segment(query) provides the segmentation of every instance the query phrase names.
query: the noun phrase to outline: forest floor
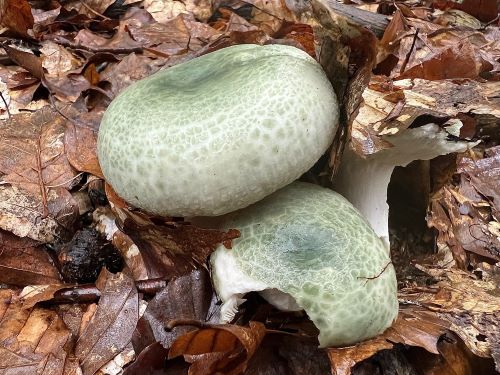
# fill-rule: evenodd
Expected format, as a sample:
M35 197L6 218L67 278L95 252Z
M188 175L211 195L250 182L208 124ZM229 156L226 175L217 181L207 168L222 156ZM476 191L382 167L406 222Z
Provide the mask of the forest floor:
M142 0L0 0L0 285L0 374L259 374L425 374L464 375L493 374L500 371L500 23L496 1L417 0L398 2L351 0L342 4L329 0L294 1L264 0ZM370 162L390 158L394 170L388 189L390 254L398 274L400 313L393 326L378 337L349 347L318 349L317 330L304 313L284 313L273 308L257 294L250 294L232 324L218 324L219 301L213 290L206 264L210 254L220 243L230 243L239 234L198 228L177 218L159 218L131 208L106 183L97 158L96 146L100 120L109 103L127 86L156 72L225 47L242 43L292 45L309 53L321 63L341 102L341 126L330 151L303 179L327 186L335 185L343 151ZM446 142L465 145L466 151L446 155L397 159L407 151L396 142L434 123L437 134L446 134ZM376 176L366 184L379 183Z

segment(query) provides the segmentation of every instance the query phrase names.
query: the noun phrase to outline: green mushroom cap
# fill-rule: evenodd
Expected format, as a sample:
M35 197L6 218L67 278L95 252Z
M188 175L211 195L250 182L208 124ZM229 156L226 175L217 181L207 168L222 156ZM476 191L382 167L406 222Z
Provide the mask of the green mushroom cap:
M112 102L102 118L98 138L98 157L104 176L118 194L132 205L160 215L182 216L219 215L248 206L292 182L314 165L331 143L338 123L338 103L332 87L320 65L305 52L294 47L282 45L238 45L219 50L164 70L131 85Z
M348 345L373 337L381 333L392 324L398 312L397 287L395 272L385 245L376 235L367 222L347 200L334 191L307 183L295 182L250 207L224 216L219 226L223 228L235 228L241 231L241 237L235 240L231 250L221 246L211 255L213 280L218 294L224 303L221 312L223 321L231 320L243 295L250 291L266 291L263 296L279 308L304 309L320 331L319 342L322 347Z

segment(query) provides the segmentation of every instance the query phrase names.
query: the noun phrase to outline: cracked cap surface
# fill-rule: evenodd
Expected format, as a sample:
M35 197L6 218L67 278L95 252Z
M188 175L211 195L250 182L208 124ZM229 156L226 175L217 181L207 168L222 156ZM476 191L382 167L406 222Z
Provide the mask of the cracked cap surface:
M98 138L98 157L104 176L120 196L135 206L156 214L178 216L220 215L252 204L293 181L309 169L331 144L338 123L338 104L332 87L320 65L306 53L294 47L281 45L238 45L223 49L161 71L130 86L111 103L101 122Z
M234 301L234 296L249 292L240 280L248 280L251 291L275 288L292 296L305 311L320 331L319 339L321 346L349 345L378 335L391 325L398 313L397 286L395 272L386 247L355 208L339 194L331 190L307 183L295 182L248 208L226 215L222 228L235 228L241 231L241 237L233 241L233 247L230 251L220 245L211 258L215 288L223 301Z

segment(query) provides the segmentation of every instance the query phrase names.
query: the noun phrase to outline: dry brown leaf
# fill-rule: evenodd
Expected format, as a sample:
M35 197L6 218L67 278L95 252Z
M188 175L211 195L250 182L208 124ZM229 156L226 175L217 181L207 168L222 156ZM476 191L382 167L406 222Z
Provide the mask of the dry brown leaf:
M167 223L163 225L156 225L145 215L121 209L119 213L120 225L125 233L133 240L137 247L148 274L148 278L170 278L184 275L197 268L203 268L208 257L215 249L221 243L230 248L231 241L239 236L239 231L231 230L224 232L217 230L200 228L186 223Z
M476 119L479 123L490 122L492 117L500 119L500 111L495 103L495 91L490 91L494 83L481 83L473 81L464 82L460 84L449 81L429 81L417 79L386 82L383 77L373 76L369 88L363 92L363 102L353 123L352 136L352 143L356 152L361 155L367 155L387 148L390 136L408 128L420 117L424 118L431 116L438 119L446 126L461 123L460 114L467 114ZM451 119L451 122L446 123L446 119Z
M484 72L491 70L492 67L483 60L479 54L477 49L467 40L455 46L448 48L428 56L424 60L401 73L396 79L413 78L418 78L430 80L435 80L461 78L475 78L479 76Z
M40 58L42 65L46 72L45 77L50 76L63 76L67 73L77 68L83 64L82 61L62 46L50 41L44 41L40 50L41 54Z
M53 284L61 282L61 277L53 261L45 249L41 248L39 243L29 239L24 238L20 238L8 232L0 230L0 283L22 286L38 284Z
M181 14L192 14L197 19L205 23L211 16L213 11L212 7L214 0L187 0L183 1L177 0L144 0L143 2L144 9L148 11L155 19L158 23L165 23Z
M387 51L392 51L397 45L396 41L400 38L402 34L406 33L409 29L407 20L399 8L393 15L391 20L384 33L380 41L381 47Z
M313 29L310 25L297 23L284 23L280 29L275 33L274 37L285 44L293 45L305 51L310 55L315 58L316 56L315 38Z
M36 79L43 79L44 73L41 59L34 54L20 49L15 47L4 45L3 47L12 61L25 69L33 75Z
M7 119L12 115L18 114L23 110L30 110L34 111L47 105L49 103L44 99L33 100L33 96L40 85L40 81L29 73L24 69L15 65L9 66L0 66L0 91L7 104L7 107L2 99L0 102L0 112L1 110L0 120Z
M43 242L52 242L56 237L68 235L64 231L71 231L71 227L78 214L77 206L68 190L78 182L78 177L65 156L63 140L65 119L54 111L47 107L32 114L20 114L15 116L10 120L6 120L0 128L0 171L4 185L0 189L0 217L1 227L23 237L27 236L33 239Z
M149 52L157 52L169 56L185 53L189 51L196 51L222 34L208 25L197 21L190 15L181 14L164 24L155 22L143 23L136 25L132 22L129 23L127 28L134 40L138 42L143 47L148 47Z
M83 61L70 52L64 47L51 41L45 41L42 46L40 59L45 72L43 79L44 85L48 88L52 95L54 95L60 100L66 102L75 102L83 91L87 90L91 85L84 75L80 75L76 70L83 65Z
M122 25L111 38L107 38L96 33L91 32L90 30L84 29L80 30L76 35L72 43L68 43L73 47L81 47L94 52L101 52L124 53L137 52L141 51L141 47L139 43L133 40ZM62 43L64 39L54 36L53 40L56 42Z
M36 197L24 190L19 189L15 186L4 186L0 185L0 228L11 232L20 237L27 237L43 243L52 243L58 238L67 236L78 214L78 207L71 195L66 189L60 188L51 189L48 193L46 204L40 197ZM48 216L44 216L44 207L47 207Z
M31 8L27 0L0 0L0 26L4 27L24 37L29 37L28 30L33 28L34 19L31 12Z
M234 12L226 8L221 8L218 10L221 14L223 16L216 21L216 22L211 25L214 29L225 32L238 31L242 32L258 30L258 27L250 23L244 18L240 16Z
M286 2L278 0L251 0L246 2L253 5L252 16L250 22L266 33L271 36L280 29L284 21L294 22L298 19L291 10L286 6Z
M26 286L22 291L19 297L19 300L22 304L22 309L30 309L34 307L37 303L41 302L48 301L54 298L54 294L60 290L72 287L67 284L52 284L50 285L34 285Z
M71 0L64 3L64 8L67 10L74 10L81 14L85 15L91 18L95 18L104 13L109 6L116 2L116 0Z
M92 318L84 328L76 344L75 353L79 359L84 375L91 375L122 351L130 341L138 319L138 296L133 280L121 273L114 275L103 269L96 285L100 289L102 294L96 311Z
M59 15L61 11L61 7L60 6L53 9L48 10L38 9L32 9L32 13L34 20L33 30L35 34L38 38L42 32L45 28L53 23Z
M358 363L372 356L379 351L392 348L394 344L399 343L422 348L433 354L439 354L437 346L439 338L446 332L450 324L444 320L439 318L437 314L429 312L423 309L422 308L401 308L396 322L381 335L373 339L362 342L352 347L340 348L329 348L328 351L332 365L333 375L350 375L353 367Z
M265 334L266 330L262 323L250 321L249 327L245 327L233 325L212 325L183 335L176 339L169 350L169 360L182 355L187 362L192 363L189 370L189 375L205 375L221 373L228 375L236 375L244 372L249 360L253 355L257 349Z
M99 177L104 178L97 157L97 135L95 131L87 127L81 126L76 126L74 123L67 122L64 141L67 158L71 165L78 171L83 172L87 172Z
M396 13L382 40L383 49L379 53L379 59L380 63L377 69L378 74L401 78L419 78L432 80L454 78L472 78L481 77L493 80L497 80L499 65L497 57L500 51L495 38L491 39L487 33L482 33L470 27L440 25L427 21L414 18L403 18L402 13Z
M108 65L100 74L101 81L105 82L109 82L110 86L107 91L111 97L114 97L124 89L137 80L144 78L158 71L164 64L164 62L157 60L153 60L148 57L131 53L122 59L119 63Z
M135 349L139 353L147 347L155 342L160 342L165 348L169 348L175 339L181 335L195 329L193 326L179 326L169 330L165 330L165 324L172 320L192 320L203 322L206 320L208 311L212 297L212 292L211 283L207 270L193 270L190 274L182 276L173 280L149 302L147 308L137 324L132 341Z
M476 18L460 10L450 9L439 15L435 21L438 24L449 27L456 26L462 26L478 30L482 28L481 22Z
M484 271L482 280L467 272L454 269L448 270L444 273L441 281L434 286L425 289L419 288L414 289L410 288L401 291L401 298L420 304L431 310L436 311L440 317L450 323L450 329L460 337L474 354L485 358L494 357L497 369L500 369L500 358L498 349L500 345L500 300L498 296L500 273L498 266L489 266L489 274ZM432 265L427 268L421 268L428 272L433 270Z
M477 18L483 22L489 22L495 19L498 12L498 4L496 0L465 0L461 1L453 0L434 0L433 5L441 9L458 9L468 13Z
M22 375L35 374L74 373L79 370L78 363L72 355L72 336L70 331L56 312L46 309L39 308L31 309L23 309L21 304L16 301L17 296L15 292L4 288L0 293L0 366L5 372Z
M96 373L96 375L102 375L123 374L124 368L127 367L130 363L136 359L136 354L130 342L123 351L117 355L110 361L100 368Z
M11 120L3 122L0 128L0 173L4 174L3 181L17 186L33 194L39 194L43 185L47 191L51 187L62 187L69 189L76 184L75 178L76 173L69 163L65 154L63 139L66 120L55 111L47 107L32 114L21 114L14 116Z
M500 210L500 189L498 183L500 176L500 147L496 146L485 151L484 157L476 160L467 156L460 156L456 176L461 181L457 184L450 182L435 193L431 201L431 206L428 216L428 225L438 230L437 244L442 248L449 248L452 252L457 263L463 269L468 263L467 256L465 250L496 261L500 261L500 240L498 234Z
M485 150L484 157L478 160L474 160L466 156L461 158L457 167L457 172L461 174L462 178L462 185L470 181L471 186L491 205L493 217L500 218L500 187L498 183L500 180L500 146L496 146ZM469 199L474 200L470 195Z

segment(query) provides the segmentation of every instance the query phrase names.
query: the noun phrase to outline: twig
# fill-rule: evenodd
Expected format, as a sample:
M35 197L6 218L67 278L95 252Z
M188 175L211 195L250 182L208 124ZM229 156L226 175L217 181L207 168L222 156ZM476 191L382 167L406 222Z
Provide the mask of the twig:
M94 53L101 52L105 52L121 54L140 53L144 52L142 47L121 48L117 49L109 48L100 48L102 47L95 48L77 43L73 43L66 39L62 37L55 36L55 37L49 39L65 47L69 47L75 49L80 49L85 51L96 52Z
M80 0L80 4L82 5L88 10L92 13L106 20L111 20L111 19L103 15L96 11L86 4L85 3L84 1Z
M54 188L66 185L68 183L69 183L84 174L84 172L81 172L79 173L73 177L65 181L55 185L46 185L47 188Z
M419 31L419 28L417 28L414 35L411 47L405 58L405 59L402 65L399 73L402 74L405 70L411 56L413 52L415 46Z
M49 92L49 98L51 106L53 107L55 111L65 119L73 124L73 125L78 126L78 123L74 120L70 118L64 114L58 109L54 100L53 94Z
M392 264L392 262L390 259L389 261L377 275L369 277L358 277L358 279L365 279L365 285L369 280L373 280L376 279L381 276L383 272L387 269L388 266Z
M189 319L174 319L167 321L167 322L164 327L168 331L172 331L175 327L180 326L196 326L194 327L201 328L210 327L210 326L204 323L197 320Z
M11 119L11 117L12 117L10 112L8 103L6 101L2 93L0 91L0 96L4 104L5 104L6 110L8 114L9 119Z
M218 327L211 324L204 323L198 320L188 319L173 319L168 321L165 325L165 329L170 332L174 328L180 326L194 326L200 329L203 328L216 328ZM299 333L290 332L279 330L266 328L266 333L271 334L276 334L292 336L298 338L312 341L317 342L317 337Z
M45 219L48 215L49 214L48 207L48 203L46 189L43 179L42 169L41 152L41 136L39 136L37 140L37 150L36 155L37 167L37 171L39 180L40 188L42 199L43 210L42 219Z
M93 284L83 284L85 285L71 286L58 290L51 299L43 302L45 304L50 304L83 303L88 303L97 302L101 296L100 290ZM153 295L165 288L168 284L168 280L163 278L159 278L157 279L135 281L135 285L139 293L140 292L149 295Z

